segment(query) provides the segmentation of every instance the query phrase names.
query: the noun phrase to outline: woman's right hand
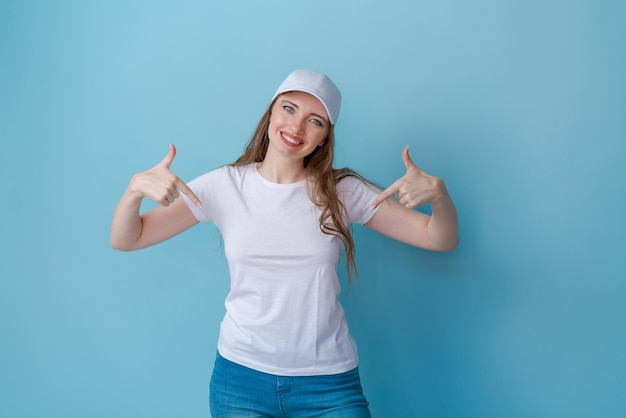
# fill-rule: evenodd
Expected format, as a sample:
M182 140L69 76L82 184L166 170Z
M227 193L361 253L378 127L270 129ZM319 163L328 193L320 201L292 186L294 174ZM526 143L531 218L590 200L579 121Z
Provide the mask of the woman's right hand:
M179 191L186 195L196 206L201 207L201 202L189 187L178 177L170 171L170 167L176 155L176 149L174 145L170 143L170 150L164 159L152 168L148 170L134 175L129 186L129 191L133 194L147 198L161 205L166 207L173 203L180 195Z
M176 153L175 145L170 145L170 150L166 157L158 164L149 170L134 175L119 202L114 213L112 223L110 241L112 248L124 251L134 250L147 247L166 240L198 223L197 219L189 209L185 202L176 201L182 191L196 206L201 207L200 200L185 183L169 170ZM149 199L161 205L140 216L139 210L144 197Z

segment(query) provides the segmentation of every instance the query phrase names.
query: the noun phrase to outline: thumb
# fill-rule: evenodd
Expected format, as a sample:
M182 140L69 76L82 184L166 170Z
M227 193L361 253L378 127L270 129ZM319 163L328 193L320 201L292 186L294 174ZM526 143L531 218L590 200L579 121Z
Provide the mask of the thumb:
M169 169L171 164L173 161L176 155L176 149L174 145L175 144L170 144L170 149L168 153L164 159L160 163L164 165Z
M415 163L414 163L409 155L409 146L407 145L404 149L402 153L402 159L406 168L407 172L412 169L416 167Z

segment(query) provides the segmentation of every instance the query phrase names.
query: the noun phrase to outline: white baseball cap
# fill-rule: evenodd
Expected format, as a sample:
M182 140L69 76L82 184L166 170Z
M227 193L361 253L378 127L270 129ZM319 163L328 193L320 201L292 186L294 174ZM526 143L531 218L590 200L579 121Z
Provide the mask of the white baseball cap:
M281 83L272 99L273 100L280 94L291 91L300 91L308 93L319 99L324 106L329 116L330 122L333 126L338 119L341 103L341 94L339 90L329 77L324 74L310 70L300 70L294 71Z

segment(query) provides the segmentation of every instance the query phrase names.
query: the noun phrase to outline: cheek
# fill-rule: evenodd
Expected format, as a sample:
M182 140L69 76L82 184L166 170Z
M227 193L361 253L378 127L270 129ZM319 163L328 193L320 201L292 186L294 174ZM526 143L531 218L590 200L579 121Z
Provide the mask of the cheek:
M267 134L271 137L273 133L275 133L280 126L282 126L280 119L281 118L272 117L269 122L268 126L268 130Z
M319 135L317 143L318 143L318 146L320 146L324 145L328 136L328 130L326 129L322 132L317 134Z
M269 125L270 127L279 125L283 123L282 119L279 112L272 112L270 115L269 121Z

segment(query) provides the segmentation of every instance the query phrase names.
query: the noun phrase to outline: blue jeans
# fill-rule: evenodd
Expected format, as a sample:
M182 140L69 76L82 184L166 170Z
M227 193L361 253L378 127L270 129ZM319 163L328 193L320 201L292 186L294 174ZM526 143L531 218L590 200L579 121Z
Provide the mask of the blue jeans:
M257 371L230 361L224 358L218 353L216 359L210 385L210 406L212 418L257 417L295 418L314 417L337 418L371 418L366 399L362 391L358 369L334 375L306 376L278 376Z

